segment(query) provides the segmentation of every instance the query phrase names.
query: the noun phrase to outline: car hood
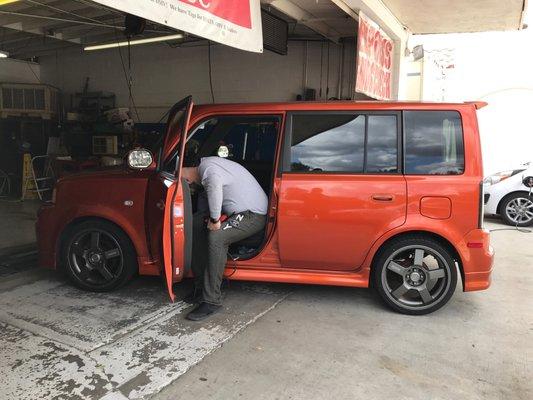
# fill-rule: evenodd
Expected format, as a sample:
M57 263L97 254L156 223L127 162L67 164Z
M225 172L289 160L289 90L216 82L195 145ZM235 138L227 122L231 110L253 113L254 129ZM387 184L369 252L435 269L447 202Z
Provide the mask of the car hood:
M122 167L113 167L91 171L86 171L68 175L59 179L58 183L77 181L96 180L123 180L136 179L134 180L143 179L148 179L154 172L154 170L134 170Z

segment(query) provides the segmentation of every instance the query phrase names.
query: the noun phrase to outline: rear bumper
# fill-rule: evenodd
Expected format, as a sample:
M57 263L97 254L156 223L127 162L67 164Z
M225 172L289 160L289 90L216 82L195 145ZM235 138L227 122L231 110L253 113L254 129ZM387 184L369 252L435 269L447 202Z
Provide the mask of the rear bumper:
M463 279L464 291L470 291L485 290L490 286L494 257L494 250L490 243L490 234L488 230L482 229L476 229L469 232L457 246L456 246L460 254L463 268Z

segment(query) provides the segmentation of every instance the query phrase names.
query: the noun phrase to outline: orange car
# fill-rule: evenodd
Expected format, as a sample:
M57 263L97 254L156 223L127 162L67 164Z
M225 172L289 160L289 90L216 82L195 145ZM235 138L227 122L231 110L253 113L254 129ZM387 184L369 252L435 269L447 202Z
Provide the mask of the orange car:
M128 154L128 167L66 177L56 183L53 202L40 208L37 230L41 265L51 268L63 267L75 284L87 290L106 291L118 287L138 272L142 275L164 275L170 297L174 299L173 284L191 275L192 215L195 210L197 197L179 177L183 158L192 154L200 157L218 155L240 163L253 174L269 196L269 218L264 232L230 246L226 275L233 280L300 283L360 287L374 286L387 305L400 313L425 314L439 309L452 297L460 273L465 292L489 288L493 257L488 231L483 229L482 160L476 113L482 103L442 104L362 102L239 104L194 106L189 96L175 105L170 112L166 133L157 151L134 150Z

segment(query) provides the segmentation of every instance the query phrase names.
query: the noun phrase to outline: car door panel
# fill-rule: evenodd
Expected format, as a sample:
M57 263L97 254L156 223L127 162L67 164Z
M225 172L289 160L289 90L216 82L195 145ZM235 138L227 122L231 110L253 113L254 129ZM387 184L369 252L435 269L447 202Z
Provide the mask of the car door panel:
M159 153L158 170L150 180L148 186L146 214L152 257L161 267L161 274L164 278L170 298L173 302L175 298L173 291L172 284L182 279L190 261L190 253L189 246L192 246L190 233L191 219L190 194L188 190L188 184L181 181L181 169L186 139L186 135L193 104L190 96L173 105L170 110L163 144Z
M376 239L386 232L404 223L406 218L406 183L403 175L372 175L302 174L284 173L281 180L278 220L279 246L282 266L292 268L323 269L345 271L357 269L362 263L368 251Z

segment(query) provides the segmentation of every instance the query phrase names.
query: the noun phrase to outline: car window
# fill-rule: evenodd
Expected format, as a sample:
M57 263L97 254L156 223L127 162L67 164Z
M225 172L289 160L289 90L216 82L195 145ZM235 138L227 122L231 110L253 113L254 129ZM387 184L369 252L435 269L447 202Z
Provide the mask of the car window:
M278 117L270 116L259 117L241 116L225 116L207 119L191 133L185 148L185 162L191 159L197 159L209 156L220 156L240 163L253 162L267 162L271 163L274 161L278 127L280 121Z
M292 115L291 132L290 162L285 161L285 170L293 172L309 172L381 173L398 173L398 118L397 114L381 115L368 112L345 113L317 112Z
M236 123L221 140L220 144L228 147L228 159L235 161L273 161L275 152L276 136L276 120L270 120Z
M404 116L405 154L405 174L437 175L455 175L464 173L464 155L463 134L460 113L452 111L405 111Z
M397 119L396 115L368 115L367 142L366 150L367 154L365 171L369 173L393 173L398 171L398 136Z
M365 115L318 113L316 114L297 114L292 116L292 129L290 155L290 171L297 172L362 172L364 167Z

